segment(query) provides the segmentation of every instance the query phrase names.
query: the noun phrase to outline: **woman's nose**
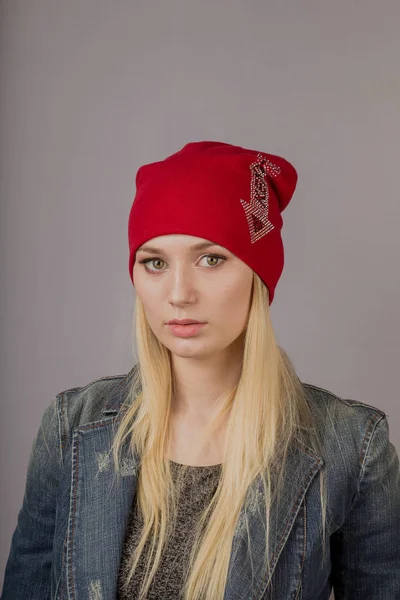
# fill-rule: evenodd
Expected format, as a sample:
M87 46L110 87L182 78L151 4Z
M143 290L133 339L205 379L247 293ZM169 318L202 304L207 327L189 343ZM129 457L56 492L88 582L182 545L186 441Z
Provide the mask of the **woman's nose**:
M171 269L168 285L169 285L169 301L172 303L177 304L193 302L195 298L195 291L192 278L187 269L183 267L179 268Z

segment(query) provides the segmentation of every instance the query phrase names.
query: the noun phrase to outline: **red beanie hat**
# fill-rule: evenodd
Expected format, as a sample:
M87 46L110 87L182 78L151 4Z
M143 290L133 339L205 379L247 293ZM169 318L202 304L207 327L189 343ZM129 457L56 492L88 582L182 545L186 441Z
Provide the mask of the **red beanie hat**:
M282 273L284 262L284 251L281 237L282 221L281 213L289 203L296 187L297 174L293 166L282 157L215 141L200 141L186 144L182 149L163 160L141 166L136 174L136 192L129 216L128 228L129 250L129 272L133 284L133 267L136 250L145 242L155 237L170 234L185 234L204 238L228 249L256 272L268 288L270 305L273 299L275 287Z

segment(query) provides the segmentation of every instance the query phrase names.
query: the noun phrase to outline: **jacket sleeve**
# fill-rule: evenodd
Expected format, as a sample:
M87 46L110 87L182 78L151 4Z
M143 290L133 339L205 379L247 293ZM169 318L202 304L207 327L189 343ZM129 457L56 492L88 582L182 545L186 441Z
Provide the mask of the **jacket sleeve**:
M51 579L52 555L58 485L62 459L61 451L56 397L43 414L39 429L34 439L29 458L23 502L18 515L17 525L11 540L11 547L6 567L1 600L49 600L51 596Z
M357 492L354 498L349 512L342 526L331 538L332 564L332 581L336 600L400 600L400 484L399 461L397 451L389 439L389 430L387 417L383 416L377 423L367 446L362 463Z

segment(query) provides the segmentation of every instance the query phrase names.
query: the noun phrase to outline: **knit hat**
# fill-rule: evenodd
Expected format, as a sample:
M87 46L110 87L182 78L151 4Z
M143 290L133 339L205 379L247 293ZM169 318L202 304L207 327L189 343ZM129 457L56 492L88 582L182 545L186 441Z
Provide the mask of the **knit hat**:
M217 141L199 141L186 144L182 149L162 160L141 166L136 173L136 192L129 216L128 227L129 253L129 272L133 284L133 267L136 250L145 242L155 237L170 234L185 234L204 238L228 249L256 272L269 289L269 304L273 300L275 288L283 270L284 254L281 232L283 223L281 214L291 199L297 183L297 174L293 166L282 157Z

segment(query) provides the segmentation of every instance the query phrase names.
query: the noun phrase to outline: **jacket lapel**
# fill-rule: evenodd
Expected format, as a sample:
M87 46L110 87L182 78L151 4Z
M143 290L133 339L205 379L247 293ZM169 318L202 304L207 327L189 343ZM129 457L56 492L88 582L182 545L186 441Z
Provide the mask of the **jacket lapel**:
M115 388L105 407L102 411L103 419L80 426L73 432L72 453L72 478L66 554L66 577L69 600L115 600L119 562L130 510L134 496L137 478L137 459L128 458L127 445L123 447L121 457L122 477L118 479L115 472L111 448L115 432L122 417L118 412L124 399L128 381L131 372L123 380L121 385Z
M116 596L118 571L125 533L136 487L138 468L137 457L129 459L124 446L122 457L122 477L118 480L115 473L112 456L110 452L114 434L121 418L120 408L123 401L128 379L124 378L123 384L108 402L102 412L105 418L79 427L73 433L72 458L73 469L67 542L67 574L68 598L75 600L114 600ZM260 600L273 574L280 555L290 534L306 492L324 461L309 449L293 444L290 448L280 501L274 503L271 509L268 566L263 563L266 530L261 481L256 481L250 491L251 499L246 509L248 528L244 520L245 512L243 507L234 538L224 600ZM113 420L106 417L113 414Z
M322 459L309 449L292 444L289 451L280 499L272 504L270 513L269 550L266 562L265 555L266 524L262 482L258 480L253 485L250 491L251 496L246 509L242 508L233 542L224 600L244 600L250 598L254 600L262 600L266 588L274 574L277 563L291 532L308 488L323 463ZM300 558L303 552L304 532L302 524L293 540L297 548L292 547L290 553L293 559L285 560L285 591L282 585L275 589L280 600L286 600L286 590L300 583ZM248 525L244 524L246 511Z

